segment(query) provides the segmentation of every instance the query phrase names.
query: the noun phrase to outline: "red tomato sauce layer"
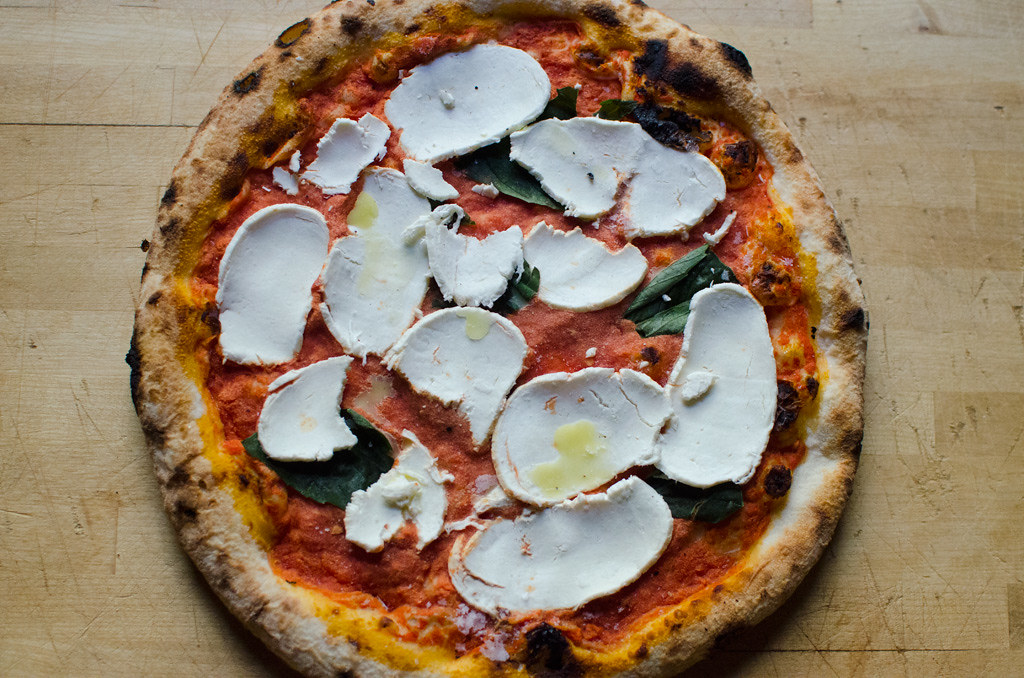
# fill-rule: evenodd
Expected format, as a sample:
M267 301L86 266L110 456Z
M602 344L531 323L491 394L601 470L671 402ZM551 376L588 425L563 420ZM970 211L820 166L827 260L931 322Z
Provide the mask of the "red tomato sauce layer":
M312 502L284 486L267 468L244 453L239 442L253 434L270 383L280 374L344 352L326 327L318 309L324 293L318 282L300 353L289 363L267 367L224 362L215 339L195 348L224 430L224 450L237 457L244 486L259 494L275 528L276 540L268 554L275 569L286 580L317 589L334 599L386 612L386 629L401 639L441 643L469 653L480 646L480 637L458 630L457 617L473 613L453 588L447 569L448 554L458 533L445 534L417 552L415 529L408 525L378 553L368 553L345 539L342 508ZM719 525L676 519L670 544L661 559L635 582L618 593L592 602L575 611L538 613L504 637L511 643L536 622L548 621L575 643L595 647L620 639L637 625L723 579L765 531L774 500L761 487L766 473L775 468L793 469L803 459L804 447L794 436L773 435L753 480L744 489L745 506ZM649 282L661 269L704 242L702 235L716 230L733 211L737 220L715 251L765 306L776 350L779 377L802 387L817 375L814 347L794 240L777 215L770 191L772 170L761 157L749 186L729 190L725 199L685 240L665 236L634 241L650 262ZM314 124L301 149L304 166L315 158L317 141L336 117L358 118L368 112L385 120L384 105L401 72L441 53L493 38L532 53L549 75L553 89L579 85L578 114L592 115L603 100L620 97L623 54L597 59L578 25L564 22L514 24L491 33L480 31L420 37L348 73L341 81L309 96L300 103ZM357 409L394 440L410 429L435 456L439 467L456 477L448 486L448 522L471 516L473 501L496 483L488 448L475 449L466 422L455 409L415 393L402 378L389 372L377 357L354 361L348 372L342 407ZM536 301L509 317L524 334L530 349L518 385L542 374L596 366L639 370L664 385L681 348L681 334L642 338L622 315L631 297L599 312L577 313L554 309ZM362 187L359 181L348 195L324 196L316 186L303 182L296 196L288 196L272 181L268 170L252 171L228 215L210 230L193 273L192 292L209 310L203 317L216 329L215 297L220 261L231 238L246 218L270 204L294 203L313 207L325 215L332 241L348 234L347 217ZM457 201L476 223L459 231L479 237L517 225L527 230L540 220L562 230L581 229L616 250L628 242L618 229L593 225L502 195L493 200L469 191L474 182L449 161L437 165L461 194ZM713 140L708 154L743 137L726 123L704 123ZM403 154L393 133L381 165L401 170ZM425 314L434 310L440 294L433 287L421 307ZM490 514L513 518L524 508L520 504ZM486 620L487 631L498 632L494 621Z

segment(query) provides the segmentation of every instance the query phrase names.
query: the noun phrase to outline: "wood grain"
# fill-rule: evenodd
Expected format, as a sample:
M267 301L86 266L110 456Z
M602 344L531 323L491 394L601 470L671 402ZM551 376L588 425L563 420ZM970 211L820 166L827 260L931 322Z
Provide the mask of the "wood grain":
M860 676L1020 675L1024 659L1024 91L1024 5L1016 0L777 0L773 2L664 0L653 3L677 19L745 51L762 86L818 170L845 224L869 303L871 324L864 451L853 497L833 543L793 599L763 625L726 637L693 675ZM169 171L221 88L284 28L317 8L312 2L10 0L0 3L0 353L0 675L281 676L289 671L227 614L180 551L165 518L128 392L127 346L146 239Z

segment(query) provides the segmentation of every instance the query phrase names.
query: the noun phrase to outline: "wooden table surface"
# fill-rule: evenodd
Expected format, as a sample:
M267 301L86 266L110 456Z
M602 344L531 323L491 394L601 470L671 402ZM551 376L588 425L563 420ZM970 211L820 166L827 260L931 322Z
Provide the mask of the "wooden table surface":
M725 638L696 675L875 676L1024 675L1024 85L1024 4L1019 0L718 0L661 0L652 4L701 32L735 45L749 56L755 76L818 170L847 230L868 301L871 322L864 450L852 500L831 545L792 600L760 627ZM129 394L126 363L143 252L170 170L220 90L285 27L319 8L315 1L150 0L1 0L0 5L0 525L0 676L288 676L290 671L229 616L179 549L162 507Z

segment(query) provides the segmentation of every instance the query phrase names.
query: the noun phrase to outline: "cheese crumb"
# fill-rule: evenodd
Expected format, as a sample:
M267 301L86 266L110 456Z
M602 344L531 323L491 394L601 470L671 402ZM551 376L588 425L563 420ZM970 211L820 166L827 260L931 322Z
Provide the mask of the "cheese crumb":
M487 198L494 199L499 195L500 191L492 184L476 184L471 189L472 191Z
M587 358L594 358L596 355L597 351L596 347L591 347L586 351L585 356Z

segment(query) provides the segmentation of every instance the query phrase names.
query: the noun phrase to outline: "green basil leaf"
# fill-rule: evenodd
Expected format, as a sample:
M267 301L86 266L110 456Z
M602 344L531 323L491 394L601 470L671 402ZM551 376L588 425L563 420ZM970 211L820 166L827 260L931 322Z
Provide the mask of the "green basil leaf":
M672 480L660 473L655 473L646 480L666 501L674 518L702 521L712 523L718 523L738 512L743 506L743 492L742 487L733 483L724 483L705 489L695 488Z
M709 245L705 244L698 247L685 255L658 273L644 289L640 292L627 309L624 315L628 319L633 319L640 309L654 302L663 301L662 295L667 294L671 289L688 275L692 269L698 265L709 251Z
M565 87L557 89L555 98L550 100L545 108L537 119L540 120L551 118L556 118L564 120L576 117L577 113L577 108L578 90L574 87Z
M505 292L494 304L492 310L505 315L519 310L526 306L535 296L539 290L540 280L540 271L524 260L522 272L512 281L508 285Z
M686 301L662 311L636 324L637 333L646 338L659 335L683 333L690 311L690 303Z
M616 99L609 99L601 102L596 117L612 120L621 120L634 112L638 105L637 101Z
M526 202L561 210L562 206L548 196L534 176L509 158L510 142L507 136L500 141L473 152L459 159L456 163L466 174L479 183L492 184L502 193Z
M320 462L285 462L274 460L268 457L254 434L242 442L248 454L266 465L287 485L302 495L317 502L345 508L354 492L368 488L393 466L394 460L391 454L391 446L386 437L361 415L347 408L343 416L350 429L357 436L357 442L352 448L336 451L331 460Z

